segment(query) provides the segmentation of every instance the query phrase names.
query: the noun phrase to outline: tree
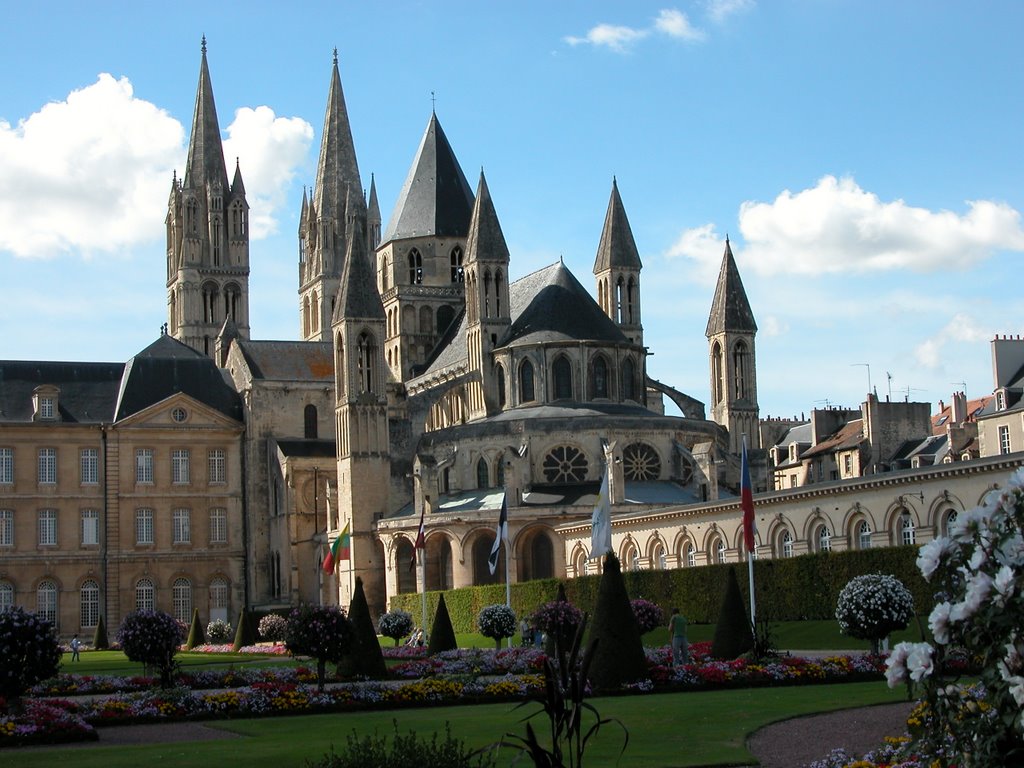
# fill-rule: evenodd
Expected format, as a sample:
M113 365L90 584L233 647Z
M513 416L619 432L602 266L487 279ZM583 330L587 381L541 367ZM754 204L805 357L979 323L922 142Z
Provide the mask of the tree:
M103 616L101 615L98 620L94 633L92 644L94 649L101 650L109 648L109 642Z
M361 577L355 577L355 590L350 605L348 615L353 628L353 641L350 653L342 665L348 675L361 675L376 679L387 678L387 668L370 614Z
M341 608L333 606L316 606L304 604L292 610L289 615L285 638L286 648L294 655L302 655L312 657L317 663L318 690L323 691L326 672L326 666L328 662L336 664L349 652L353 641L353 626Z
M457 642L454 631L444 598L444 594L440 596L429 638L427 650L428 655L433 655L444 651L457 649Z
M0 613L0 695L7 703L8 708L13 711L20 709L20 698L27 689L38 682L57 675L61 664L62 651L54 628L48 621L18 606L13 606Z
M284 640L287 622L284 617L277 614L269 614L260 619L258 626L259 635L265 640L275 642Z
M185 637L184 626L173 617L163 611L139 610L126 615L117 632L117 640L127 658L158 670L161 688L171 688L176 664L174 657Z
M914 615L914 605L913 596L900 580L894 576L880 573L854 577L842 588L837 601L836 616L842 633L863 640L869 640L872 644L872 653L878 654L880 641L895 630L904 629Z
M409 612L400 609L396 609L383 614L380 618L378 624L380 634L393 639L395 646L398 646L400 639L411 634L414 628L414 622L412 616Z
M727 574L726 588L715 629L711 650L711 656L718 659L734 659L754 649L752 629L734 569L730 567Z
M496 649L500 649L501 641L514 635L516 631L516 613L510 608L501 603L484 607L480 612L477 619L477 624L481 634L495 641Z
M193 614L187 639L185 645L186 650L192 650L195 646L205 644L205 634L199 616L198 608L194 608Z
M590 670L589 681L595 689L618 689L624 684L648 678L647 665L639 628L635 619L622 575L618 558L609 553L605 556L603 572L598 587L593 623L590 634L591 640L598 639Z

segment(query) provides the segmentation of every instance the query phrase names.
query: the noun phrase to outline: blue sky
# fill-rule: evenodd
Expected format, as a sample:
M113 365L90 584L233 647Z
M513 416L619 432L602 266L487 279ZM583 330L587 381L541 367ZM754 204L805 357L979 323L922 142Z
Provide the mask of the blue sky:
M758 392L762 416L790 416L828 405L857 406L871 385L883 396L935 402L966 386L969 397L992 391L989 339L1023 332L1019 264L1024 247L1023 4L842 0L667 2L306 2L286 14L276 2L200 4L24 2L5 9L0 51L0 359L123 360L153 341L166 317L164 216L173 171L183 169L204 33L227 161L239 157L252 211L250 306L253 338L298 338L297 223L303 186L313 183L334 47L337 51L364 186L373 172L386 221L430 115L431 101L472 185L483 167L511 252L513 278L562 258L585 286L594 286L591 271L612 181L616 177L643 261L642 301L650 374L707 403L709 395L705 326L726 233L730 238L757 321Z

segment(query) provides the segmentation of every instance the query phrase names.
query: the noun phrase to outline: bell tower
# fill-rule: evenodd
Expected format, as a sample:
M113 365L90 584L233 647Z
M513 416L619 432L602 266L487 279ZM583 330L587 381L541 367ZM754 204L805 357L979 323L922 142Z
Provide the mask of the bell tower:
M630 341L639 346L643 346L643 331L640 312L640 275L642 265L628 219L614 177L612 190L593 270L597 281L598 303L601 308L617 325Z

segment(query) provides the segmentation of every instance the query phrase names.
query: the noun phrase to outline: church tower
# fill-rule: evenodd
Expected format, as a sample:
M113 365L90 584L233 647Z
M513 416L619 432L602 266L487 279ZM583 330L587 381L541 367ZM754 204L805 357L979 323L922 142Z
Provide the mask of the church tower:
M200 74L184 179L173 179L166 220L167 242L168 329L170 335L204 354L214 356L216 340L226 321L231 320L240 339L249 339L249 249L248 206L237 160L233 179L229 184L207 60L206 40L203 36Z
M628 219L614 177L611 195L593 269L597 281L598 303L602 310L611 318L630 341L639 346L643 346L643 329L641 324L640 277L642 265Z
M503 408L506 400L506 377L504 372L496 369L491 353L510 326L510 314L508 280L509 253L484 175L481 171L469 229L465 270L468 357L470 369L476 371L479 378L468 387L469 419L483 418Z
M349 235L347 206L350 200L358 197L361 203L363 193L347 111L338 68L338 56L335 50L315 185L309 201L304 194L299 233L299 292L301 339L308 341L330 341L334 303L338 292Z
M466 241L474 201L473 194L436 115L433 112L377 253L378 286L387 318L386 360L396 381L404 382L413 376L425 362L443 334L464 306L464 268Z
M757 402L755 340L757 327L727 238L723 257L706 332L709 343L712 400L711 415L713 420L729 431L729 451L739 455L744 434L746 436L749 449L760 449L759 432L759 411Z
M389 426L386 390L388 372L384 362L382 341L385 335L385 315L375 283L365 237L366 213L360 194L347 224L351 229L332 324L335 373L338 499L339 529L350 523L352 536L351 565L355 576L362 577L371 612L376 614L386 610L383 554L375 543L374 522L389 510L390 464ZM355 579L340 578L339 603L347 606L351 599L348 589Z

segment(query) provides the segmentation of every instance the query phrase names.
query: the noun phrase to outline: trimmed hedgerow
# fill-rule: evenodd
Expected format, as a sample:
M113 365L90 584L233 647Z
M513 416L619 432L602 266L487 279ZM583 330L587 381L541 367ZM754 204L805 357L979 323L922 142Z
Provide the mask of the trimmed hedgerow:
M815 553L782 560L760 560L755 563L758 613L777 621L832 620L839 593L852 578L868 573L883 572L892 574L906 585L913 595L918 612L927 614L934 603L932 591L916 567L917 547L907 546L829 553ZM731 563L690 568L625 572L623 576L629 594L652 601L667 612L678 606L691 623L714 623L717 619ZM476 617L484 606L504 602L504 584L451 589L444 593L453 628L458 633L474 633ZM540 606L556 598L559 582L556 578L511 584L511 606L518 616L530 615ZM565 581L565 589L568 600L585 612L593 613L600 576L588 575ZM390 608L406 610L416 616L420 615L420 594L410 593L391 597ZM436 610L439 592L430 592L427 596L430 615ZM740 589L746 601L748 588L746 579L740 579Z

